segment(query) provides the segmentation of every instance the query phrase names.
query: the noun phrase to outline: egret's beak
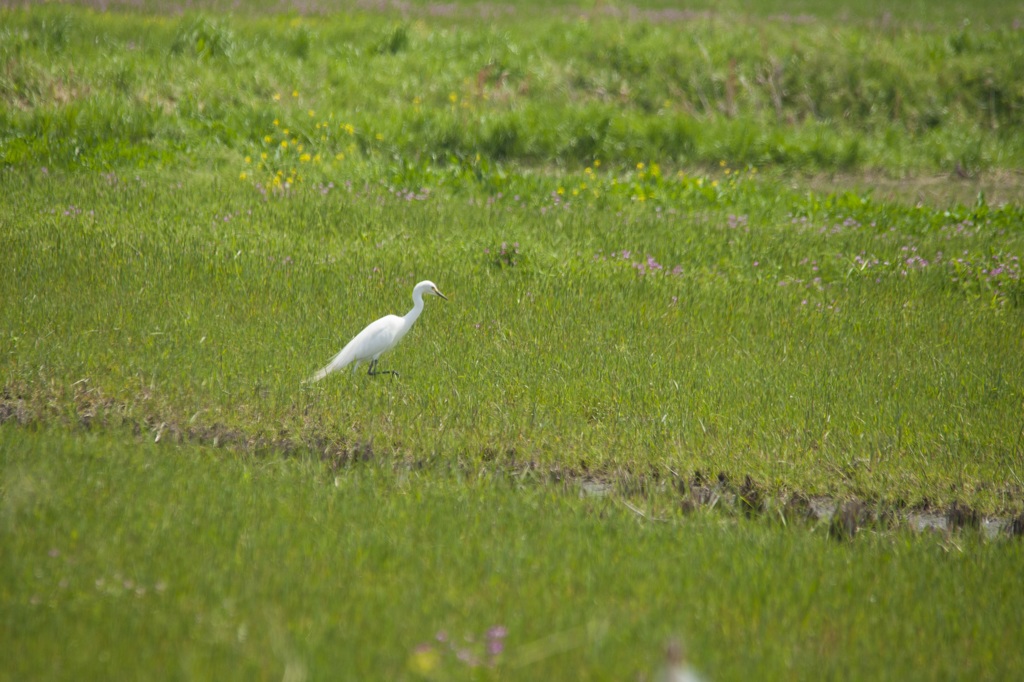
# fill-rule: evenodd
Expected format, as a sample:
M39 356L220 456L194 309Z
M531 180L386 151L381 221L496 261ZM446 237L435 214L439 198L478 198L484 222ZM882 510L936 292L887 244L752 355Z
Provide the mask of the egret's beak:
M437 288L433 288L433 293L438 296L447 301L447 297L442 294Z

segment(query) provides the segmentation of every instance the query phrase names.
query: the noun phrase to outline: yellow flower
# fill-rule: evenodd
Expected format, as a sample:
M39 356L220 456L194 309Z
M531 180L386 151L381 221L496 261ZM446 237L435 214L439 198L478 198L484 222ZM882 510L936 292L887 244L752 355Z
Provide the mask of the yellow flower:
M415 106L419 106L421 103L421 101L419 97L414 97L413 102L413 103Z
M560 195L564 195L565 190L564 189L563 187L559 187L556 192Z
M304 151L304 145L300 144L297 147L297 151L302 152Z
M249 156L247 155L244 160L245 160L246 165L247 164L251 163L251 156Z
M315 115L315 111L311 109L307 111L309 117L314 117Z
M600 167L601 163L599 159L595 159L593 165L595 168Z
M266 160L267 158L267 154L266 152L262 152L261 155L261 160Z
M639 162L636 166L637 170L641 170L641 171L645 168L645 164L643 162Z
M285 128L282 132L284 135L288 135L289 133L289 129Z
M247 173L245 172L241 172L239 177L240 177L241 180L246 180L247 178Z
M271 98L275 101L280 101L281 97L282 96L278 93L274 93L273 97Z
M345 156L344 153L338 152L335 156L335 160L344 160Z
M273 122L273 124L275 127L279 126L279 119L275 118Z
M449 99L453 104L457 102L458 98L457 94L453 92L452 91L449 95Z
M266 135L264 138L264 142L266 143L270 143L272 142L272 138L270 135Z
M299 160L304 163L310 161L311 157L308 153L305 153L300 155Z
M286 140L282 140L280 144L280 147L283 148L287 148L288 144L288 141Z
M354 134L354 127L350 124L343 124L345 125L341 126L347 134L352 135Z
M292 95L293 98L298 98L299 96L299 94L297 90L293 90Z
M422 676L428 676L437 668L440 663L440 655L437 650L430 648L418 648L410 657L408 663L408 667L415 673Z
M319 163L321 160L321 156L318 152L313 158L313 160L315 163Z
M720 165L721 167L725 167L726 165L726 161L724 160L720 160Z
M384 137L381 133L377 133L375 136L375 137L378 141L382 141L384 138Z

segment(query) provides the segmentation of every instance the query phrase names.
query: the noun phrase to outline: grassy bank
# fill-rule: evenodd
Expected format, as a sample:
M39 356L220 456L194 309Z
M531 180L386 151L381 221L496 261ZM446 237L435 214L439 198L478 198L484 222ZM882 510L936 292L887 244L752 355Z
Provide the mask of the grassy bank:
M1021 168L1024 97L1017 75L1024 70L1024 52L1010 19L998 24L980 9L975 21L922 23L896 18L886 27L813 14L799 22L775 16L759 20L718 13L677 16L654 8L499 14L484 22L414 13L406 18L366 11L323 15L257 15L100 13L61 5L5 10L0 49L9 64L0 84L4 164L107 169L123 165L206 161L239 167L243 156L271 155L263 170L276 171L281 156L300 167L298 144L310 158L302 172L319 176L350 173L353 160L369 157L392 172L409 166L448 165L479 156L493 163L581 167L597 159L617 163L768 165L816 171L874 169L898 176L911 172L975 173L990 168Z
M365 463L336 476L320 463L306 459L232 459L204 449L141 446L116 439L35 433L0 427L0 473L5 484L0 529L5 549L0 564L0 646L19 653L2 665L2 679L96 677L298 679L385 677L389 679L649 679L664 664L663 642L681 637L692 665L712 679L786 678L917 679L967 675L979 679L1013 679L1024 666L1015 644L1021 606L1016 582L1023 548L1020 542L982 543L972 534L947 544L938 536L886 535L841 545L818 533L778 533L769 526L701 514L668 523L646 522L612 499L517 482L510 478L440 477Z
M485 195L470 175L453 195L413 193L384 183L260 192L234 178L101 174L16 180L21 203L5 227L3 310L6 417L28 422L96 423L167 438L196 438L250 447L309 448L342 456L362 442L395 459L470 467L528 468L599 477L708 474L749 475L774 492L865 496L899 505L968 502L990 512L1018 510L1022 367L1019 209L981 205L946 211L902 207L857 196L807 197L742 174L663 178L648 166L625 176L599 173L506 180L505 193ZM300 383L364 325L386 312L406 312L413 283L429 276L452 300L433 300L406 342L383 361L404 374L399 381L373 381L345 373L311 388Z

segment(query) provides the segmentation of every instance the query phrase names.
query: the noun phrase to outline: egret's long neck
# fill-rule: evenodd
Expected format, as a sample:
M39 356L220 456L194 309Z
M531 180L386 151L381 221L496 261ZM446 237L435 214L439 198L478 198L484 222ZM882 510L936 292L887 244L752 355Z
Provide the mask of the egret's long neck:
M424 307L422 293L417 291L413 295L413 300L414 306L403 318L406 327L411 326L419 317Z

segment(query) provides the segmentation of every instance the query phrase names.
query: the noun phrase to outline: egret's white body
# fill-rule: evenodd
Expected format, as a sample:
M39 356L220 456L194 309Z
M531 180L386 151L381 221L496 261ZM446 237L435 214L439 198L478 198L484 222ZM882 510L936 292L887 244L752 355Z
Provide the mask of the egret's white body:
M394 370L376 371L377 361L381 354L395 347L406 334L420 315L424 307L423 295L435 295L448 300L431 281L422 281L415 286L412 295L414 307L404 316L388 315L371 323L358 334L325 366L316 372L308 381L315 382L334 372L344 368L354 362L354 371L362 362L371 361L368 374L373 375L384 373L397 374Z

